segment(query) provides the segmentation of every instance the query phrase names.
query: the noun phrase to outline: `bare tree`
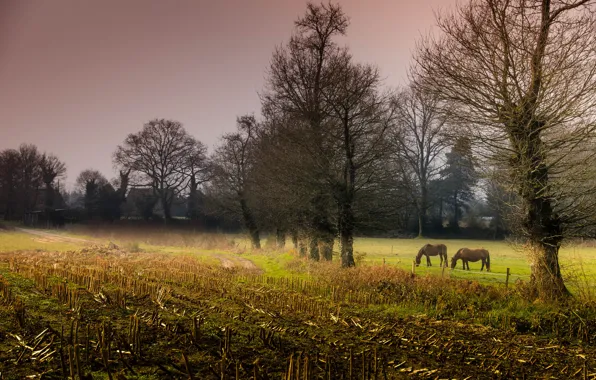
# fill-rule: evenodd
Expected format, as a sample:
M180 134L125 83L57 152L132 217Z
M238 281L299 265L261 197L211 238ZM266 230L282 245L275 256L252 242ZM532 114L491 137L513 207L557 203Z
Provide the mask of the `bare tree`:
M119 177L114 182L114 186L118 188L117 192L120 199L121 204L125 202L128 189L131 171L130 169L126 170L119 170Z
M251 205L251 174L254 164L254 149L257 136L257 123L254 116L242 116L237 119L238 132L225 134L222 138L221 144L216 149L213 158L213 186L220 191L220 198L228 203L226 206L238 211L246 229L248 230L253 248L260 249L260 233L254 211Z
M38 190L42 183L41 170L40 163L42 158L42 154L38 150L36 146L32 144L21 144L18 150L20 157L19 161L20 179L19 194L22 212L31 212L37 202Z
M348 19L339 5L331 4L316 5L308 2L306 14L295 22L295 33L286 46L276 48L268 74L266 90L262 97L264 112L277 115L286 114L279 119L292 119L291 125L298 133L287 134L285 138L293 138L292 145L304 152L301 159L298 163L303 169L295 172L308 173L304 176L295 176L295 188L303 188L298 192L311 195L304 204L302 229L309 235L309 248L311 258L316 259L322 258L330 260L335 233L333 224L330 218L332 201L328 180L331 176L331 163L336 152L331 148L333 144L330 133L332 108L325 100L324 92L333 85L334 71L344 55L344 49L339 48L333 39L344 34L349 24Z
M336 65L333 83L322 92L331 109L331 117L335 128L330 132L336 142L336 149L341 153L336 158L333 172L337 173L332 180L332 192L338 206L338 229L340 240L340 254L343 267L355 266L353 255L353 238L356 220L354 210L355 203L360 192L365 191L376 184L383 176L385 167L381 164L388 154L386 134L392 119L389 109L389 97L380 93L381 79L377 69L369 65L353 64L349 55L345 53Z
M85 192L86 186L90 183L100 186L107 184L108 182L104 175L98 171L93 169L86 169L81 172L77 178L75 182L76 190L81 192Z
M459 6L456 11L437 18L443 36L436 39L430 37L419 44L416 56L416 74L420 83L442 100L453 104L457 112L452 113L466 129L462 132L482 142L487 155L508 167L510 176L522 201L523 229L532 258L537 288L542 298L558 298L568 294L560 271L558 252L565 236L581 234L587 225L593 223L589 218L594 205L582 202L582 196L593 190L594 182L580 177L595 153L591 148L596 127L596 36L595 0L472 0L468 4Z
M395 103L396 122L392 137L395 157L398 163L398 169L402 171L402 175L409 180L403 182L408 185L418 216L418 236L423 237L427 224L427 217L429 206L429 184L441 171L440 156L447 146L446 127L445 119L440 112L438 98L430 93L426 93L421 89L413 85L399 93Z
M156 119L147 123L140 132L128 135L123 144L117 147L114 157L115 164L140 176L140 181L134 185L151 187L155 195L160 200L166 221L171 220L171 207L174 199L187 189L189 161L188 157L194 155L197 141L190 137L180 122L162 119Z
M54 154L46 154L44 153L41 158L40 163L41 176L44 184L46 193L45 202L46 213L47 213L56 206L56 194L58 194L58 189L55 189L55 181L65 176L66 172L66 165L58 159Z
M260 123L258 139L256 140L255 157L255 167L253 171L253 185L260 198L260 203L263 207L261 225L275 231L280 249L285 246L285 234L290 233L295 248L305 257L307 253L307 235L310 231L310 223L316 211L310 209L312 198L310 190L320 186L309 173L311 165L309 151L307 145L300 134L301 127L295 125L297 121L286 114L265 114L265 120ZM317 250L315 259L319 258Z
M80 173L75 182L77 190L84 194L84 206L87 212L88 219L92 219L96 215L97 215L101 208L100 199L100 191L104 186L108 184L107 180L99 171L91 169L86 169Z
M211 178L212 170L210 162L207 156L207 147L199 141L195 140L194 148L187 158L187 171L189 178L188 211L188 216L192 219L196 219L199 213L198 206L198 191L200 186Z
M4 208L4 216L8 219L19 219L24 217L37 206L39 190L46 184L43 190L45 194L44 201L46 212L57 206L57 202L60 198L59 189L56 188L58 180L66 174L66 167L57 157L51 154L41 154L35 145L29 144L22 144L17 150L11 149L0 152L0 207Z
M16 209L18 196L20 160L19 152L13 149L8 149L0 152L0 203L5 220L10 220L15 218L17 211Z

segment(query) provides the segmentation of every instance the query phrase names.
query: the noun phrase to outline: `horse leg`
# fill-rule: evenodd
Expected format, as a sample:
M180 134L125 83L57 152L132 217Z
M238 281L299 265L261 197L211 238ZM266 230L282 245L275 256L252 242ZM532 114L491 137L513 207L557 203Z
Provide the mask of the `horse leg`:
M428 267L432 266L430 258L431 257L427 255L426 257L427 259L427 267Z
M483 271L485 264L485 259L482 259L481 271Z

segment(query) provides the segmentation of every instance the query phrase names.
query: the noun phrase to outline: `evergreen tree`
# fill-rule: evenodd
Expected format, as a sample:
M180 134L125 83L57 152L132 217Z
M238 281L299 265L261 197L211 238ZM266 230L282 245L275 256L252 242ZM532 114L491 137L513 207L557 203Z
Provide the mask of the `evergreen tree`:
M450 222L450 227L457 230L463 213L467 206L474 198L474 194L473 189L477 181L477 176L470 138L465 137L458 137L454 145L446 155L446 163L444 169L441 171L442 181L445 197L445 201L452 209L452 214Z

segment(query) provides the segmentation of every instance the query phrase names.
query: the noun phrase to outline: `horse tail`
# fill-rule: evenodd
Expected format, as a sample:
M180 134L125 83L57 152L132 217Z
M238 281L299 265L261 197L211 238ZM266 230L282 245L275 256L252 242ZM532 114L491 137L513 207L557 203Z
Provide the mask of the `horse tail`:
M487 254L486 263L487 271L490 271L490 254L487 250Z

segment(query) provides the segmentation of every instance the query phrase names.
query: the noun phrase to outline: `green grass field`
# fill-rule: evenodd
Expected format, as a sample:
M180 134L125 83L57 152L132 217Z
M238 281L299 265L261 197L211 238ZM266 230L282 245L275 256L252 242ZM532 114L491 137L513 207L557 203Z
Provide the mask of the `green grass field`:
M462 267L461 260L457 264L456 271L451 271L451 276L478 279L482 282L504 282L507 268L510 268L510 281L529 278L530 269L528 260L521 248L505 241L454 240L412 239L394 239L360 238L355 240L355 257L364 254L363 263L382 263L384 258L386 264L398 266L405 269L411 269L413 260L420 247L427 243L435 244L442 243L447 246L449 261L452 255L460 248L466 247L473 248L484 248L489 250L491 258L491 273L480 272L481 264L480 262L470 264L470 271L461 271ZM560 265L565 276L573 283L586 280L596 283L596 248L577 245L569 245L562 248L560 252ZM416 273L423 274L429 273L440 274L439 257L431 258L433 267L427 267L424 258L420 266L416 268Z
M69 232L51 232L65 237L69 236L93 241L99 244L112 241L128 250L178 255L190 255L199 257L202 262L216 265L222 257L234 262L241 258L250 260L268 275L278 277L291 275L303 277L309 275L291 268L295 263L296 256L287 252L280 252L267 248L261 251L251 251L249 241L242 235L208 234L197 234L189 231L177 232L159 230L148 233L138 230L120 232L114 229L98 230L77 229ZM449 258L460 248L464 247L488 249L491 255L491 272L480 272L480 262L470 264L470 271L463 271L459 260L455 271L447 270L443 272L439 265L439 257L431 258L433 267L427 267L424 257L420 266L415 268L417 274L448 275L452 277L478 280L482 283L505 283L507 267L510 269L510 284L514 284L517 279L527 280L530 274L529 262L521 248L505 241L411 239L365 238L356 238L353 252L359 265L382 264L399 267L406 270L411 270L413 260L420 247L427 243L435 244L442 243L446 244ZM562 248L560 252L560 262L562 270L570 287L575 290L596 284L596 248L588 245L571 244ZM66 251L79 248L82 244L37 236L11 231L0 232L0 252L31 250ZM274 246L264 238L262 243L264 247ZM287 242L286 249L291 250L291 243ZM339 260L337 251L335 259Z

